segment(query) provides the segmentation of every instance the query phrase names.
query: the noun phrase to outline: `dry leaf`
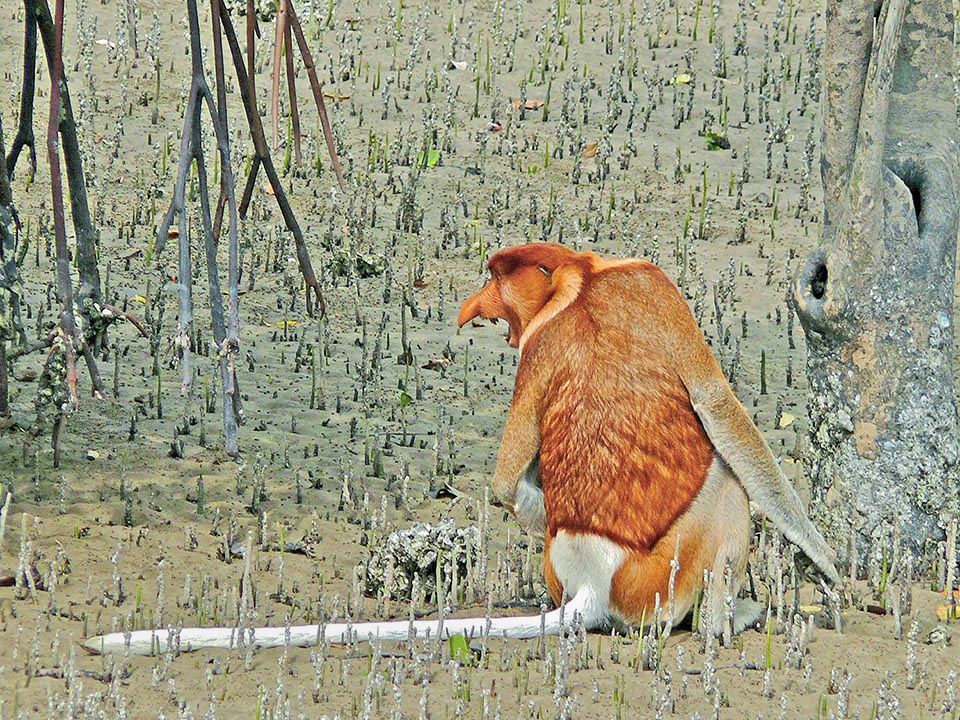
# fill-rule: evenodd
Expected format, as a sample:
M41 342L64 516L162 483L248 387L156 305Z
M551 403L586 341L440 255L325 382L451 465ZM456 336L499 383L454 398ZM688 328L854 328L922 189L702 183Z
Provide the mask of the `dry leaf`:
M523 105L524 109L529 110L535 110L544 107L546 103L542 100L527 100ZM521 101L519 100L512 101L512 106L516 109L521 109Z
M780 422L778 426L780 428L784 428L788 427L794 423L795 417L794 415L784 412L781 416Z
M956 620L960 620L960 605L945 604L937 607L936 610L936 614L939 620L945 622L949 619ZM953 614L952 618L950 617L951 613L951 609Z
M275 191L271 183L269 181L265 183L265 191L268 195L275 196Z
M581 156L585 159L589 159L595 157L597 153L598 147L598 141L594 141L587 144L584 149Z
M452 362L450 358L440 358L436 359L431 359L421 366L423 369L434 370L439 370Z

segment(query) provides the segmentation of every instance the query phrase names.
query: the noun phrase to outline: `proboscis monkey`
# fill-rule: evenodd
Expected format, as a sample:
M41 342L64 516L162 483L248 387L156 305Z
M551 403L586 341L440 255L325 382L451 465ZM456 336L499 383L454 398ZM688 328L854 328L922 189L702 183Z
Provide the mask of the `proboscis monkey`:
M248 629L243 640L261 647L314 645L319 639L406 640L414 630L418 636L460 633L525 639L562 632L576 621L593 630L617 619L636 623L651 617L657 594L666 610L672 561L679 560L674 587L674 620L686 615L703 583L704 569L714 572L710 615L715 633L721 631L724 570L731 567L736 592L746 564L750 534L748 496L834 582L838 577L829 547L810 521L760 435L727 384L684 300L658 267L642 260L607 260L552 244L531 244L500 251L489 259L490 281L463 304L458 319L460 327L476 317L507 320L509 344L522 352L493 482L494 492L530 532L545 536L544 574L554 602L567 604L541 616L351 623ZM173 631L147 630L93 637L83 644L91 652L163 653L172 647ZM177 651L235 647L239 642L236 628L183 628L177 635ZM760 612L757 605L738 600L733 620L736 632L754 621Z
M492 489L528 531L545 536L544 573L555 603L568 596L567 616L577 611L588 629L617 618L634 623L652 617L657 593L666 609L672 560L678 555L679 566L674 579L674 620L685 616L702 587L705 569L713 573L711 617L716 633L722 629L725 567L732 569L735 596L746 565L751 528L748 497L834 582L838 579L831 550L806 515L797 494L781 472L765 442L728 385L684 299L658 267L643 260L608 260L553 244L530 244L503 250L490 257L490 282L463 304L457 322L462 326L474 318L505 319L509 326L508 343L521 351L512 405L506 422ZM737 601L733 620L735 632L756 620L760 610L755 603Z

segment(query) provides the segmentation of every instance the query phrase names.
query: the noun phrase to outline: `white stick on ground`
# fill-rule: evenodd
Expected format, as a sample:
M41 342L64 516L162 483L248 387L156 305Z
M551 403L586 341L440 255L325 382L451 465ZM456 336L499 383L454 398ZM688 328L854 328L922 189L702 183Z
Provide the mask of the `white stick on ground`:
M589 593L582 592L563 607L541 615L498 618L447 618L435 620L346 623L292 626L288 629L284 627L255 628L249 631L253 637L244 638L244 643L259 648L281 647L287 644L298 647L310 647L318 644L321 639L336 643L346 643L351 637L355 641L404 641L411 638L411 631L415 631L417 637L436 636L441 626L444 639L460 633L472 638L483 636L489 621L489 636L517 639L529 639L568 632L580 623L588 630L597 628L604 618L602 613L590 612ZM90 638L83 643L84 649L93 654L122 653L126 651L135 655L151 655L172 651L185 652L206 649L228 649L240 646L237 628L182 628L177 642L176 630L144 630L127 633L119 632Z

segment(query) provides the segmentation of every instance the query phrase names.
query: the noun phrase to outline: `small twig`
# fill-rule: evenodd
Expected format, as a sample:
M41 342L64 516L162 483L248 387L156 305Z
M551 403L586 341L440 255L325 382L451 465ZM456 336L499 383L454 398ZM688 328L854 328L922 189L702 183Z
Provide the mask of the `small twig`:
M132 672L128 667L121 667L116 671L113 670L104 672L81 669L74 669L73 673L79 677L93 679L105 684L111 683L116 679L126 679L130 677ZM65 670L58 666L48 668L38 668L32 672L34 677L40 677L58 679L65 679L67 676Z
M124 318L134 325L143 337L150 337L145 325L136 316L129 312L125 312L113 305L105 304L101 306L101 317L112 322L117 319Z
M292 7L290 0L281 0L281 12L285 15L283 41L285 52L287 81L289 98L294 152L295 165L300 166L302 162L299 113L296 92L291 31L288 12Z
M11 361L28 354L50 347L56 334L52 332L46 339L34 342L27 345L19 346L11 350L7 354L7 360Z

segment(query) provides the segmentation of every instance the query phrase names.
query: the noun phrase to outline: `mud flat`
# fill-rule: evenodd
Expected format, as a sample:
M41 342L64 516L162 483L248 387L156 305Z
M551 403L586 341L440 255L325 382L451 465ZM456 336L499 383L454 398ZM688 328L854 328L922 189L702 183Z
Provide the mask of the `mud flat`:
M13 497L0 547L0 576L33 566L32 583L0 588L0 717L472 717L956 718L959 652L934 612L944 597L896 574L848 587L843 635L786 611L819 602L812 586L801 582L796 598L789 555L758 522L754 581L758 597L786 610L762 631L747 631L724 649L687 630L654 636L489 643L468 661L446 642L198 652L149 658L86 656L78 643L87 636L126 628L259 625L410 617L409 600L363 595L366 560L391 532L420 522L478 528L478 561L444 594L452 614L537 613L546 596L536 548L485 494L512 389L516 358L496 326L455 331L458 302L480 286L486 257L501 246L545 239L614 256L645 256L659 263L683 290L735 389L802 494L806 427L803 337L785 302L796 260L817 241L820 210L818 170L820 3L464 2L309 3L299 8L324 85L349 191L337 190L302 66L297 65L304 154L301 167L287 159L288 109L282 99L281 147L274 153L323 281L326 317L309 318L290 239L265 182L258 185L249 217L242 225L241 386L246 412L239 463L223 453L204 270L197 264L194 290L200 355L191 392L183 395L172 340L176 325L175 249L151 256L152 235L171 197L189 70L184 7L169 0L139 3L138 54L126 42L125 3L68 0L64 60L76 105L108 299L148 320L157 351L130 326L117 326L101 369L118 396L94 402L82 377L83 404L69 419L60 469L42 436L22 463L23 433L16 426L0 433L0 478ZM48 176L42 144L35 178L22 158L14 180L15 199L24 222L26 327L34 339L52 327L53 245ZM0 12L3 123L9 145L19 105L22 10L9 3ZM11 390L15 422L31 424L41 352L16 360ZM251 151L234 78L229 88L231 150L241 176ZM272 31L265 23L258 49L258 103L268 117ZM413 600L412 614L431 618L436 599L424 592ZM37 119L45 113L49 77L40 66Z

